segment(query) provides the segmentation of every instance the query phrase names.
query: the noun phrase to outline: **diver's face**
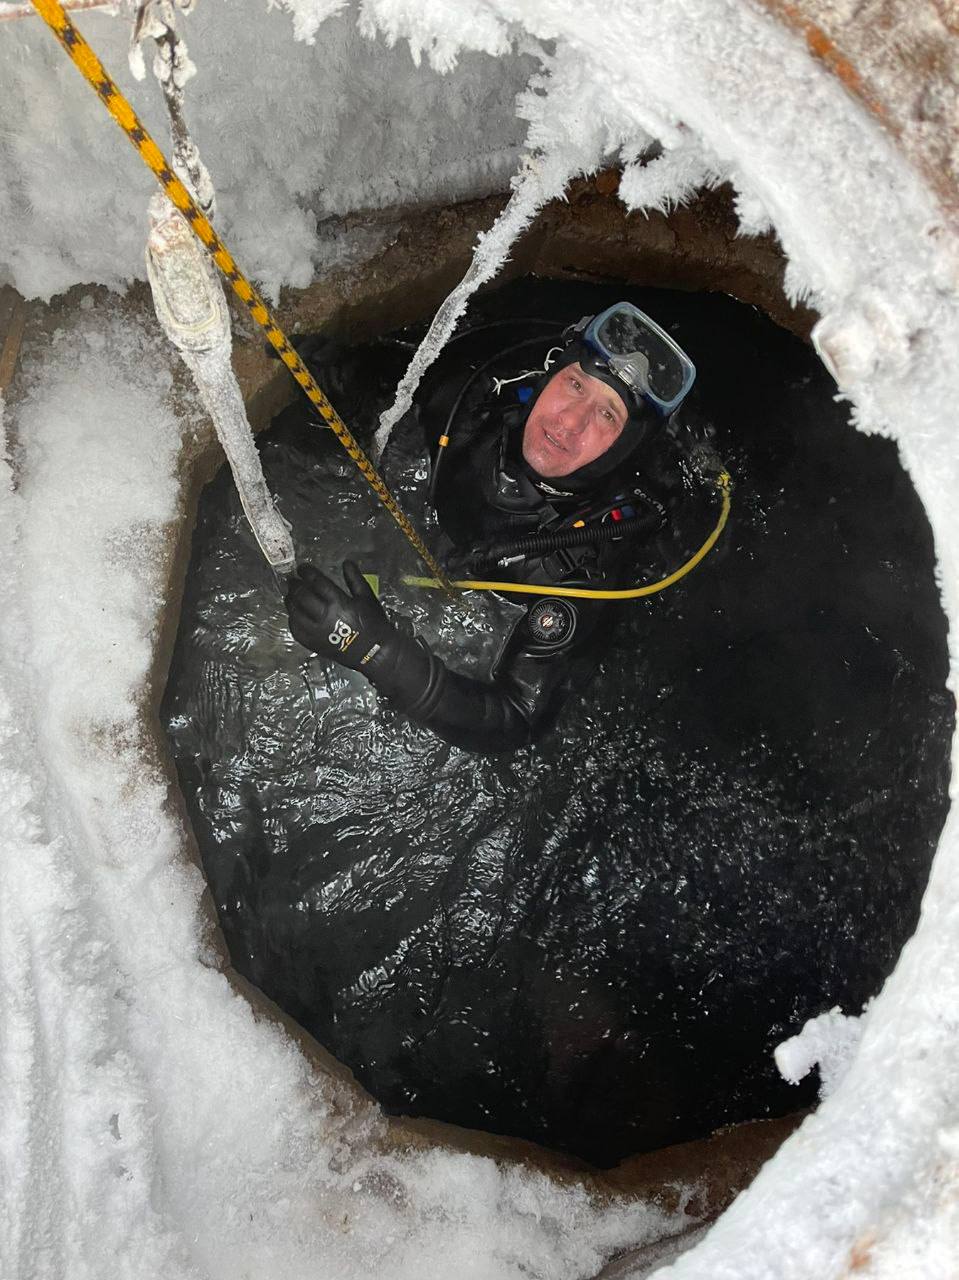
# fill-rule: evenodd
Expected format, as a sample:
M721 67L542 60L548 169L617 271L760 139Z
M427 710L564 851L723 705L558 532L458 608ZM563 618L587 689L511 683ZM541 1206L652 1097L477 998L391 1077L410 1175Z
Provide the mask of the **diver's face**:
M540 394L526 422L522 442L523 458L543 478L562 478L596 460L616 442L625 427L628 413L623 401L613 389L603 382L585 373L578 361L562 369L553 376Z

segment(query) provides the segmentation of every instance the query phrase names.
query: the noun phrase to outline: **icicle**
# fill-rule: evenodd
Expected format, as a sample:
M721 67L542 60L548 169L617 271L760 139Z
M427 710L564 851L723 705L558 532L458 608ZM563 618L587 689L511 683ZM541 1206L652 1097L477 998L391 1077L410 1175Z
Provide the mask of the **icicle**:
M203 213L212 221L215 216L215 192L209 173L202 161L186 123L183 109L184 87L196 72L185 43L175 29L175 10L190 13L196 0L141 0L132 32L129 59L132 74L141 80L145 73L142 46L145 40L152 37L156 43L153 72L163 91L169 119L172 142L172 165L177 174L192 191Z
M147 270L158 320L190 370L228 460L247 520L267 561L279 572L291 572L296 560L289 527L277 511L267 487L239 387L231 363L232 336L229 315L220 279L188 224L163 194L156 194L149 203L150 229L146 253ZM190 187L202 211L212 220L216 208L212 181L186 125L183 111L184 87L196 70L175 28L175 11L190 12L196 0L141 0L131 38L130 65L137 79L144 75L142 43L150 37L157 43L153 71L164 92L173 142L172 163L179 176Z
M493 278L507 259L512 245L548 200L561 196L572 174L571 166L556 154L524 158L524 169L513 181L513 192L507 205L489 231L479 236L472 262L463 278L442 303L398 387L393 405L380 416L380 424L374 436L372 450L374 461L381 458L395 424L408 410L421 379L448 340L465 310L472 295L480 285Z
M156 194L150 204L151 229L146 251L147 269L158 319L194 376L201 398L211 417L230 466L247 520L268 562L281 573L294 568L294 550L289 528L277 511L265 481L243 400L231 363L232 334L223 288L206 254L186 222L163 194Z

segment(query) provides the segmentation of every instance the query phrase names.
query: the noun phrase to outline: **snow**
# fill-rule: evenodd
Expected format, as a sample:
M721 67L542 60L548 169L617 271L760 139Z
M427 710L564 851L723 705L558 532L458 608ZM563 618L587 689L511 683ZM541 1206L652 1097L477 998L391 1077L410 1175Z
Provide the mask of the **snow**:
M414 64L406 47L388 48L382 36L372 41L358 33L355 13L328 18L314 45L292 40L290 18L278 7L250 1L242 4L242 22L231 0L203 0L192 15L177 20L199 72L186 87L186 118L218 192L218 228L246 273L273 298L282 284L305 286L323 257L323 221L346 213L412 202L472 198L503 189L516 165L524 129L514 114L514 95L524 87L534 63L522 56L498 60L467 53L449 78ZM30 103L30 110L4 111L0 139L0 278L28 297L48 298L76 283L101 283L116 288L143 277L144 212L156 183L38 18L0 23L0 75L5 103ZM151 132L167 147L168 135L162 95L155 83L138 84L128 66L129 23L97 12L77 15L78 25ZM318 2L296 7L298 29L310 31L316 18L338 6ZM424 145L423 120L431 121L428 145Z
M824 1098L829 1096L841 1081L851 1063L860 1044L863 1028L862 1019L845 1016L837 1006L826 1013L808 1020L798 1035L792 1037L777 1046L774 1057L780 1073L787 1082L797 1084L817 1065L820 1072L820 1096Z
M2 740L4 1009L2 1146L5 1190L0 1245L4 1276L313 1276L321 1274L396 1276L503 1276L589 1275L611 1250L682 1228L683 1217L621 1202L600 1212L585 1192L521 1170L500 1170L488 1159L439 1152L391 1153L377 1109L313 1068L279 1027L255 1014L219 971L202 907L200 874L184 857L180 829L145 736L143 696L165 586L155 572L163 539L178 513L177 458L195 411L174 384L171 353L153 328L100 302L55 335L50 345L27 350L23 395L15 414L22 482L14 493L6 463L0 515L9 555L4 567Z
M275 1022L258 1016L220 971L194 868L149 745L147 687L165 593L163 547L181 506L178 460L199 409L175 379L172 353L141 315L98 297L49 339L29 343L4 419L10 443L0 478L0 736L2 1043L0 1259L4 1276L467 1276L591 1276L615 1250L688 1227L640 1205L593 1203L582 1189L472 1156L391 1149L378 1111L314 1066ZM745 231L774 226L789 258L788 289L820 310L819 344L860 427L894 435L934 526L955 673L955 622L959 608L959 458L947 409L959 402L959 252L938 205L892 142L795 37L746 0L366 0L358 10L322 0L285 0L281 9L204 0L186 26L197 75L188 85L187 114L220 196L220 227L242 266L272 290L310 280L323 240L313 215L483 193L515 181L513 212L479 246L479 260L494 269L550 184L619 155L627 165L622 195L631 208L663 208L702 181L731 180ZM959 1141L959 819L949 816L917 930L892 977L837 1057L837 1025L800 1032L786 1069L831 1062L835 1088L701 1242L655 1274L675 1280L830 1280L854 1266L876 1280L955 1275ZM0 136L0 277L41 298L80 282L120 286L139 275L150 179L44 29L22 19L0 25L0 68L6 100L31 104L6 116ZM125 71L126 28L120 19L88 14L81 25L160 137L161 105ZM536 75L514 116L514 94Z

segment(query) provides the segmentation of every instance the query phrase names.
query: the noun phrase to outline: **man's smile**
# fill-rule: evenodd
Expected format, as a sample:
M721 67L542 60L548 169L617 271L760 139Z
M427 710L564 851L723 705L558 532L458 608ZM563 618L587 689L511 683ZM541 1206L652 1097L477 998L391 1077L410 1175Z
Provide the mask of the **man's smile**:
M544 428L542 428L543 435L548 443L553 447L561 452L568 453L569 449L565 446L554 436Z

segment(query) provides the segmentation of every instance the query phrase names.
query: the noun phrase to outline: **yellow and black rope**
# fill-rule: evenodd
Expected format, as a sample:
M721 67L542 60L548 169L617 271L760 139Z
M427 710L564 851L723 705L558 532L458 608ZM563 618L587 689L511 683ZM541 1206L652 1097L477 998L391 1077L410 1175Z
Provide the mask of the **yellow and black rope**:
M181 212L239 298L246 304L253 319L264 329L267 338L378 497L443 588L450 590L447 577L393 497L380 475L314 379L256 290L239 268L225 245L175 173L131 106L57 0L31 0L37 10L159 182L172 204Z

